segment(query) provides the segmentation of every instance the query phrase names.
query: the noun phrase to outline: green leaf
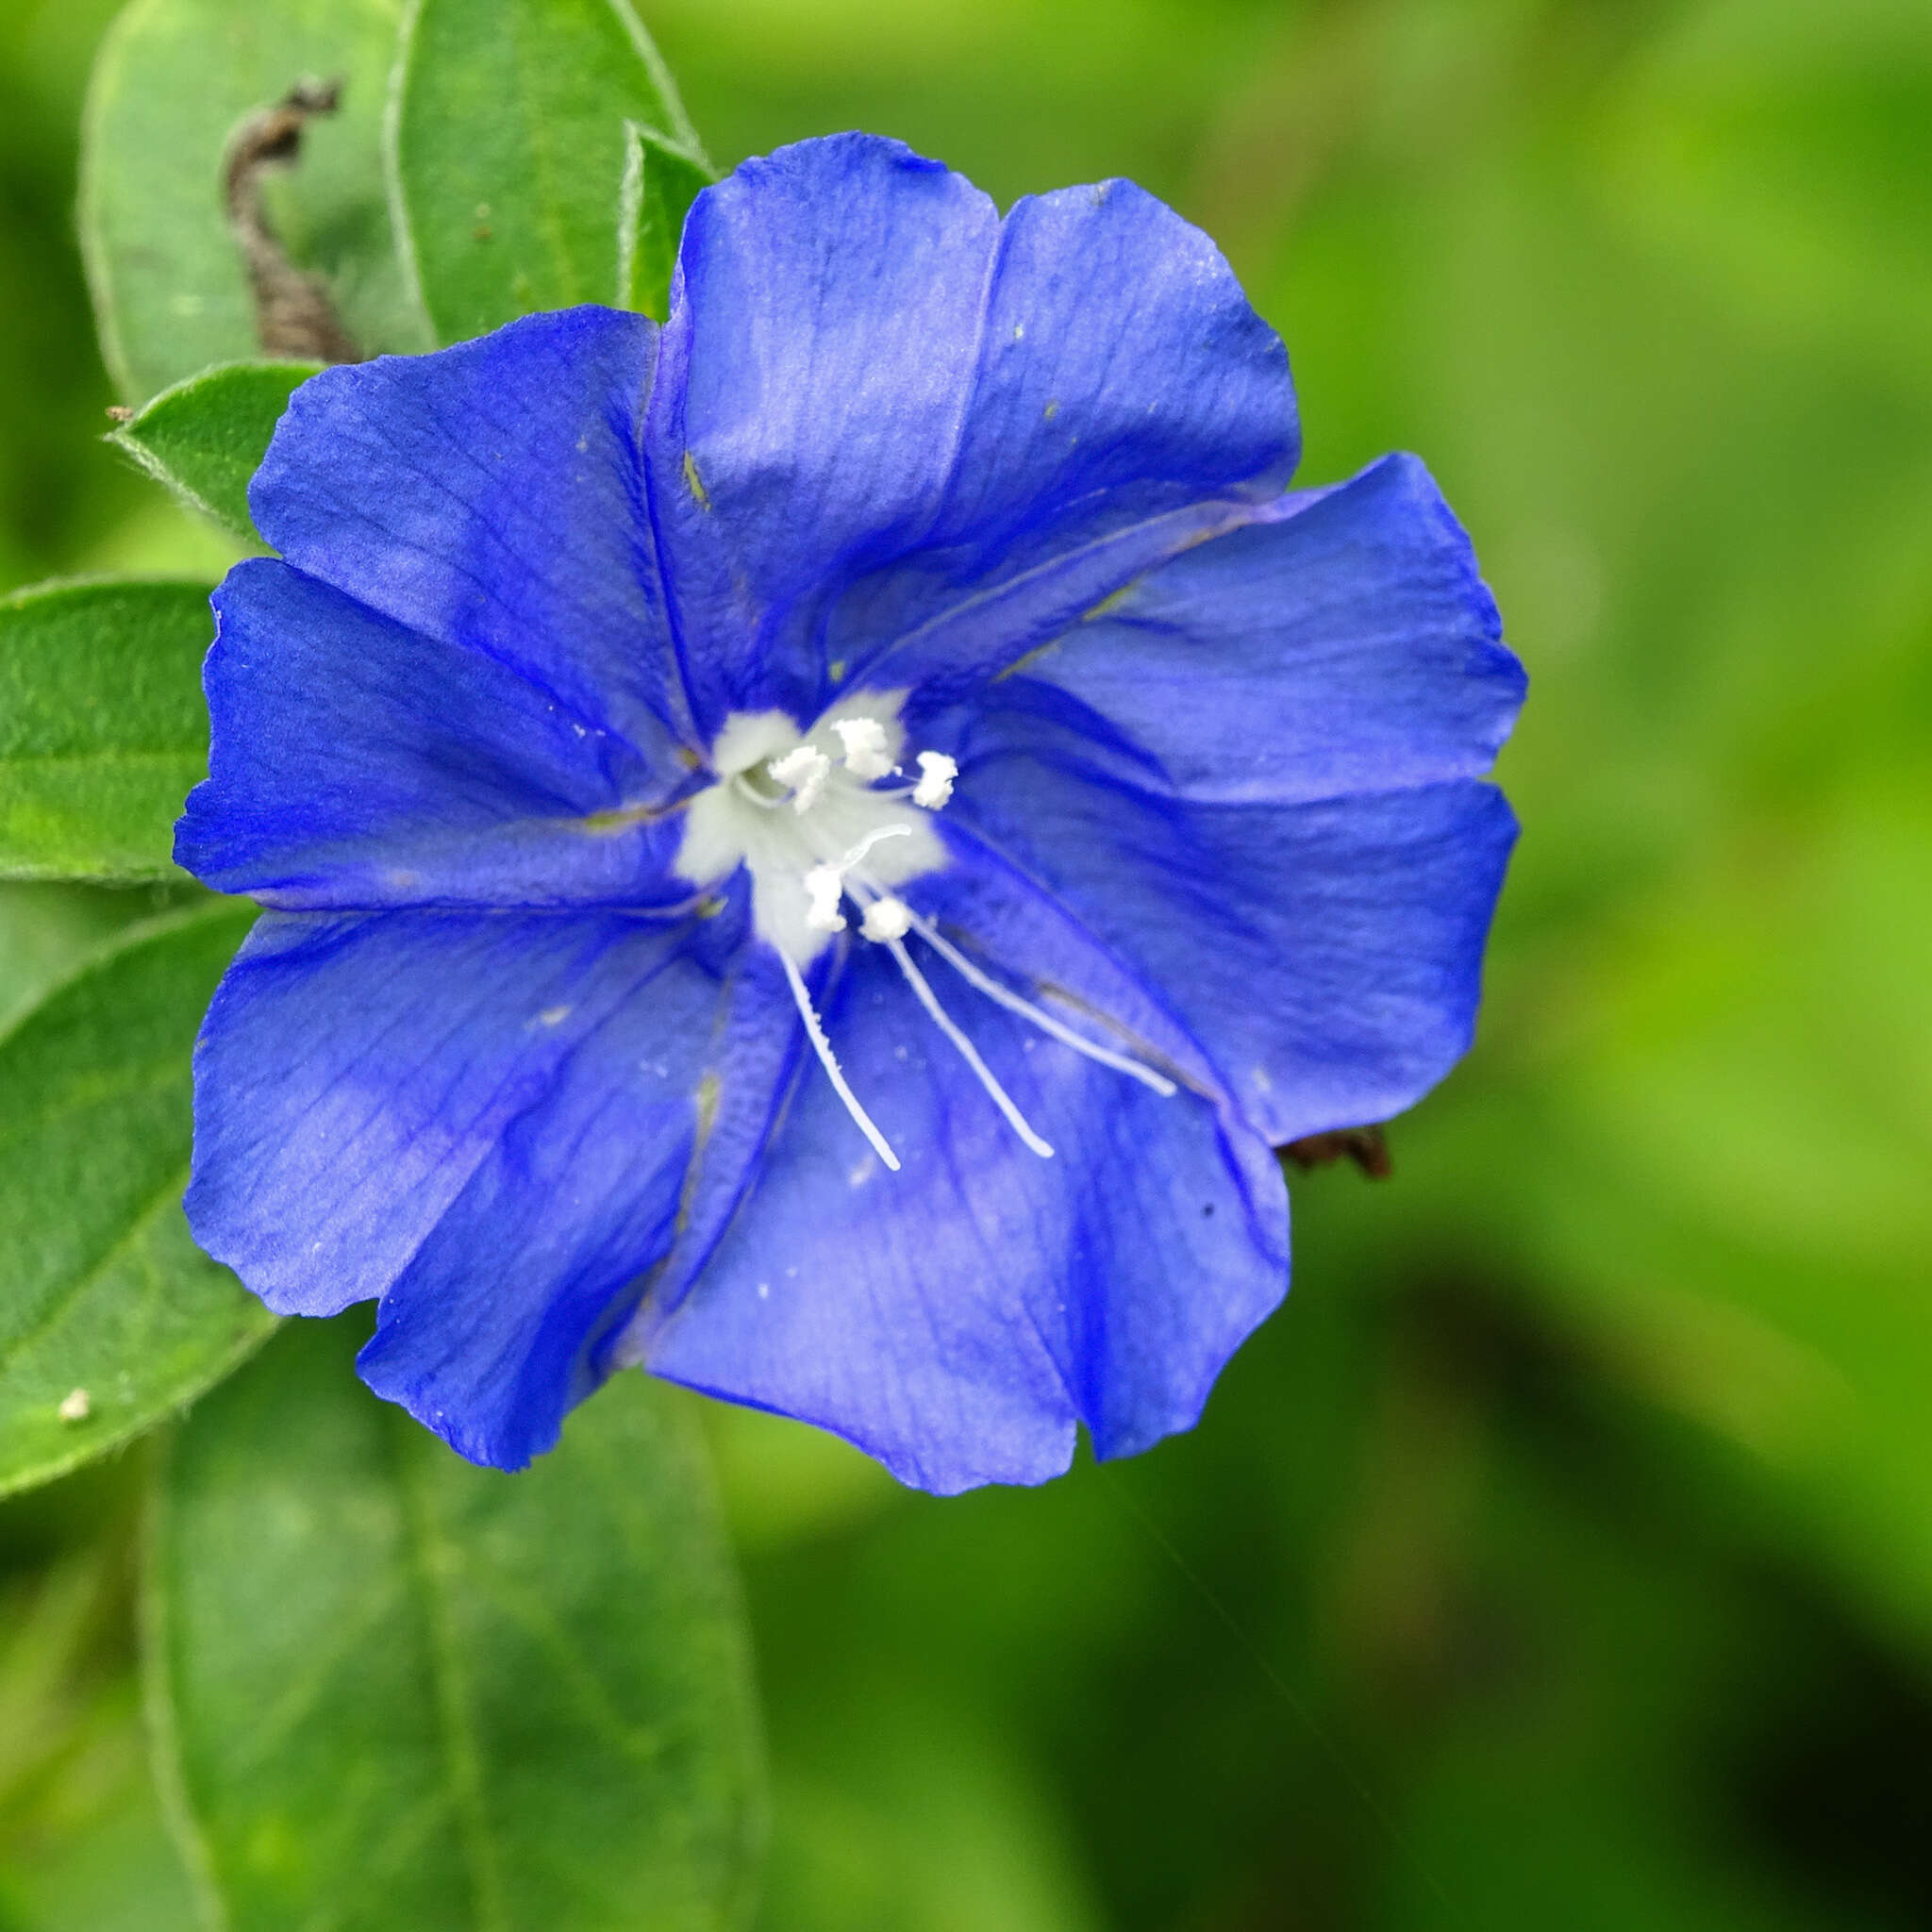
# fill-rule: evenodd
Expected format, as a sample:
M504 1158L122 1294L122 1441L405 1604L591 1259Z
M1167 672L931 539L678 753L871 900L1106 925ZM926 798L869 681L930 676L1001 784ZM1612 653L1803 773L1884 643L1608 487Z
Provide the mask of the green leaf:
M139 1691L126 1641L126 1565L123 1534L91 1535L74 1485L38 1497L38 1512L8 1508L8 1564L0 1585L0 1928L7 1932L53 1932L84 1925L88 1932L197 1932L196 1904L148 1775ZM35 1514L70 1546L41 1564ZM115 1477L142 1473L134 1466L93 1487L97 1500Z
M409 302L393 248L382 176L380 130L401 0L133 0L109 30L95 62L84 120L79 204L81 236L105 359L124 395L137 402L212 364L248 358L258 353L252 302L222 204L222 152L238 121L309 75L341 77L341 112L308 127L298 162L274 185L273 211L281 240L297 264L323 275L349 331L367 353L429 347L425 325Z
M211 1901L210 1920L238 1932L327 1924L335 1932L628 1932L726 1927L742 1922L761 1822L760 1762L742 1615L685 1400L639 1374L625 1374L571 1418L561 1447L518 1475L474 1468L355 1380L352 1354L370 1327L360 1311L336 1321L291 1323L251 1368L200 1406L180 1432L158 1481L146 1583L149 1688L159 1774Z
M247 503L247 486L295 389L322 366L312 362L238 362L214 368L166 390L108 438L188 507L246 540L258 541Z
M199 889L184 878L179 888L153 887L138 891L58 882L0 882L0 1036L58 981L66 977L85 957L128 925L200 897Z
M670 282L679 248L686 213L697 193L714 178L708 168L649 129L628 121L625 125L625 159L619 204L617 306L640 310L661 323L667 318Z
M0 878L66 878L129 881L180 879L171 861L172 827L187 791L207 771L208 726L199 673L214 631L207 587L187 583L99 580L41 585L0 600Z
M0 1039L0 1171L8 1179L0 1197L0 1494L45 1481L130 1439L225 1374L266 1336L275 1319L192 1243L180 1205L191 1149L191 1052L201 1016L253 913L224 902L142 925L92 958ZM86 1416L62 1419L60 1405L76 1391L86 1391Z
M613 238L625 172L628 123L659 139L695 167L700 150L664 65L625 0L414 0L404 26L389 158L403 244L440 341L477 336L523 313L611 299Z

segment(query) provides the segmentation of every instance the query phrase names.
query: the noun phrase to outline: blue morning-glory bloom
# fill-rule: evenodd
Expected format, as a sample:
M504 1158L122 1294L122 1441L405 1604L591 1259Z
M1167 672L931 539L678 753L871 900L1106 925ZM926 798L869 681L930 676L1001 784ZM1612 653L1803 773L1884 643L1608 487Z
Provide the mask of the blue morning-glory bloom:
M1222 1365L1286 1290L1289 1206L1273 1144L1397 1112L1439 1079L1470 1042L1484 941L1514 827L1486 772L1523 695L1465 537L1419 462L1391 457L1334 489L1289 491L1300 440L1286 356L1207 238L1128 182L993 205L964 180L889 142L845 135L748 162L692 207L666 326L595 307L532 317L442 353L328 370L297 391L250 493L275 558L242 562L216 593L211 775L189 799L176 856L207 883L268 908L218 991L197 1050L193 1231L275 1310L317 1316L380 1299L361 1374L474 1460L514 1468L555 1442L564 1414L620 1363L824 1425L929 1490L1044 1478L1067 1467L1078 1424L1111 1457L1192 1424Z

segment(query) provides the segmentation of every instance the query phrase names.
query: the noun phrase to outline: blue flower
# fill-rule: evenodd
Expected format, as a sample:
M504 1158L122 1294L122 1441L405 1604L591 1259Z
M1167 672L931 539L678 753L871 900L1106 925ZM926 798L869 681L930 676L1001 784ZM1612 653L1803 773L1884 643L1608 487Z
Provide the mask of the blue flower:
M277 558L244 561L216 593L211 775L189 799L176 855L208 885L268 908L216 994L197 1051L193 1231L275 1310L318 1316L380 1298L361 1374L474 1460L514 1468L555 1442L563 1415L620 1363L826 1426L937 1491L1059 1473L1084 1423L1100 1456L1129 1454L1193 1423L1222 1365L1286 1290L1288 1199L1272 1143L1397 1112L1441 1077L1470 1041L1484 941L1514 827L1487 770L1524 688L1463 534L1418 462L1395 456L1334 489L1288 491L1299 438L1286 356L1207 238L1124 181L1022 200L1005 219L966 181L891 142L846 135L749 162L693 206L666 326L594 307L532 317L442 353L328 370L297 391L250 494Z

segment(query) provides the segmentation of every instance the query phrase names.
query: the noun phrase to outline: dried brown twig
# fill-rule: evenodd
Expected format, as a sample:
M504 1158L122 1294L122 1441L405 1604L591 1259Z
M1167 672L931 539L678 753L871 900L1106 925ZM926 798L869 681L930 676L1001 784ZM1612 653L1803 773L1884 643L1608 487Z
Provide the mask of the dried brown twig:
M297 83L281 101L253 112L237 130L225 154L223 175L225 206L252 288L258 344L267 354L330 362L361 361L362 352L345 329L322 281L293 266L268 219L261 190L262 175L271 167L290 165L298 158L305 125L310 118L337 111L341 83L307 79Z

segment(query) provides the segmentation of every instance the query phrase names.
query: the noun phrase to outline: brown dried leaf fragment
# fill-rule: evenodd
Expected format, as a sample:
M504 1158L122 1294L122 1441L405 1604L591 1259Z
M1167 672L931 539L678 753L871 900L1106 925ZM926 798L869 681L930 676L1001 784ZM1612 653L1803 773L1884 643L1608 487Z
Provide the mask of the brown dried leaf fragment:
M307 79L298 82L281 101L249 114L229 142L224 160L224 195L229 222L251 285L258 344L266 355L328 362L356 362L365 358L346 331L322 281L291 263L268 218L261 192L261 175L271 167L290 165L298 158L304 127L309 119L337 111L341 84Z
M1307 1136L1286 1144L1281 1151L1297 1169L1305 1172L1345 1158L1353 1161L1369 1179L1388 1179L1392 1174L1392 1163L1382 1125L1371 1125L1333 1130Z

